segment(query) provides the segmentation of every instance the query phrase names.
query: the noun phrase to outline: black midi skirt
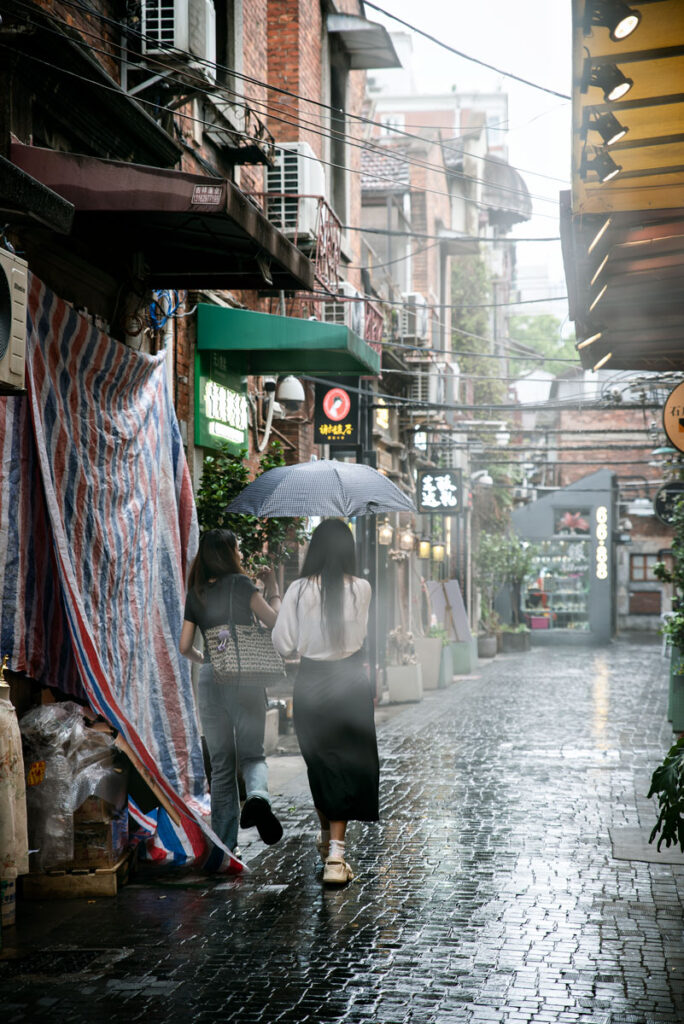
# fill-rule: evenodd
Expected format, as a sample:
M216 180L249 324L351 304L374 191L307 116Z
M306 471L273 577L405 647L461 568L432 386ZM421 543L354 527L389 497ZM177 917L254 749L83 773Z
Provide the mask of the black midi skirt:
M331 821L377 821L379 817L378 803L379 767L372 694L361 651L347 658L335 661L319 661L302 658L294 689L293 718L301 752L307 766L308 779L315 807Z

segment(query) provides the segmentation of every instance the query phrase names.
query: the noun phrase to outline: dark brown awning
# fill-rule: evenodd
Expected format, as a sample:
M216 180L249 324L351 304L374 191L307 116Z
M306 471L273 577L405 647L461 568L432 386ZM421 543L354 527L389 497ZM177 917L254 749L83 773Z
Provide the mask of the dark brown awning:
M148 281L157 287L203 288L312 290L314 283L313 264L268 220L259 208L229 180L167 169L105 160L12 143L10 161L75 206L73 235L90 246L106 246L125 255L141 251L149 268Z

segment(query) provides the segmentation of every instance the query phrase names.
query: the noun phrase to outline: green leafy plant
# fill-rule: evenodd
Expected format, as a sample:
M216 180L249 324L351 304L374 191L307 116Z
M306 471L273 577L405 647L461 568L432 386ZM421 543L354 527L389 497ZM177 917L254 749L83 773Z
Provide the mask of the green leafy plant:
M196 498L198 518L202 531L224 527L231 530L239 537L245 571L255 575L262 566L277 566L287 559L293 550L306 539L303 519L282 517L263 518L226 513L226 507L249 484L249 469L246 461L247 451L243 449L238 455L233 454L226 445L205 456L200 484ZM261 457L258 476L270 469L285 465L282 444L274 441Z
M506 573L505 579L511 585L512 595L512 607L513 625L522 632L528 628L520 622L521 590L525 581L530 575L535 565L538 555L538 547L522 540L516 534L509 534L505 539Z
M663 842L668 848L675 843L684 853L684 735L670 749L663 762L653 773L648 798L657 795L660 810L658 820L649 837L649 842L653 843L660 832L657 847L659 851Z
M431 626L427 635L431 638L441 639L443 647L449 644L449 636L447 630L441 626Z
M672 565L670 569L664 562L657 562L654 567L654 573L657 579L661 582L672 584L677 595L684 594L684 499L679 498L675 503L672 520L674 535L671 548L672 554ZM666 636L673 649L679 652L680 662L684 659L684 610L678 610L671 616L667 620L661 631Z
M488 633L495 632L500 623L499 617L494 610L494 600L498 591L506 578L507 566L506 560L507 550L506 537L484 532L480 534L474 558L474 566L473 577L480 593L480 620L484 631Z

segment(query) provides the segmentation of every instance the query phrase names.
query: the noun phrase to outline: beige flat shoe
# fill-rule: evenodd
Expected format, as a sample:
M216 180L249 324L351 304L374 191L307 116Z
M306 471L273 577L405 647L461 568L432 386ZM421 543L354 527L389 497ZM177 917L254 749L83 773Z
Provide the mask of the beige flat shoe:
M323 874L323 883L330 884L344 885L353 879L353 873L351 868L347 862L343 860L339 860L328 857L325 863Z

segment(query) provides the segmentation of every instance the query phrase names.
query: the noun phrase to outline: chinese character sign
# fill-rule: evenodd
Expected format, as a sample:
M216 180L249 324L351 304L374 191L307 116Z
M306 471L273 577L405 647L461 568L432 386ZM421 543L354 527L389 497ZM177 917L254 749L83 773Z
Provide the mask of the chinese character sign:
M321 444L345 444L349 446L358 444L358 378L345 378L338 381L334 377L329 384L316 383L314 427L314 442Z
M196 358L195 383L196 414L195 421L195 443L204 447L219 447L226 443L232 452L237 453L247 446L247 435L249 420L247 399L239 377L225 372L213 357L214 353L198 353Z
M439 469L437 470L422 470L418 472L417 487L417 506L419 512L428 513L457 514L462 508L462 488L461 471L454 469Z

